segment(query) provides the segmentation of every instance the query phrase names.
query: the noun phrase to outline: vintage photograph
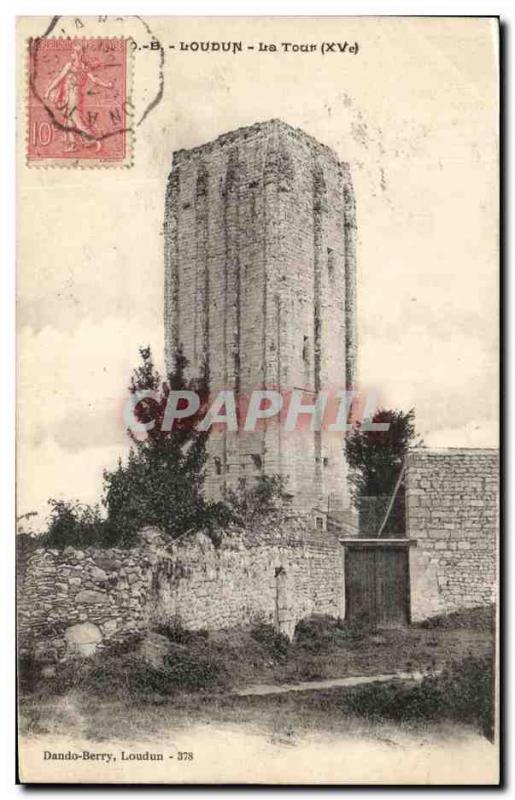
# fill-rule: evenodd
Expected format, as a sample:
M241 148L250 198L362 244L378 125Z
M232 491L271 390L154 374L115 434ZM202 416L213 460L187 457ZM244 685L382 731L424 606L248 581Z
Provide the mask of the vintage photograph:
M487 17L40 17L17 19L17 595L18 773L21 783L345 785L496 785L499 780L499 20Z

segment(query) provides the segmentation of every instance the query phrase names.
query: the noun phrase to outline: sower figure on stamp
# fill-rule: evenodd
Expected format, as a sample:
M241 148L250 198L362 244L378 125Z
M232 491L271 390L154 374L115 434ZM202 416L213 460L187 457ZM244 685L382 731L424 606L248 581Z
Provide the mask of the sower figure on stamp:
M103 88L109 89L113 87L112 82L104 82L95 75L93 71L94 67L85 59L82 43L74 43L70 59L45 91L45 99L52 101L64 118L64 125L67 129L65 135L67 144L65 150L72 151L77 148L75 140L74 131L79 133L86 138L86 146L94 145L98 152L102 144L96 135L92 124L88 123L85 105L86 88L89 81Z

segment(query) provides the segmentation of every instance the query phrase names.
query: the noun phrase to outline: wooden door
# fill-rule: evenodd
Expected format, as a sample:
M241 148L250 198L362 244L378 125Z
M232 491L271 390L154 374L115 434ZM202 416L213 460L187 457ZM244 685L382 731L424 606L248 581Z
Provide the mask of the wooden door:
M345 554L345 585L346 607L346 617L349 621L360 622L367 624L375 624L376 613L375 580L375 573L374 552L368 549L353 549L347 548Z
M395 627L407 624L409 620L409 565L407 548L391 547L358 547L346 547L345 563L346 618L351 621L383 627Z
M376 608L376 624L380 627L395 627L409 624L409 579L408 552L407 548L382 548L374 550L375 562Z

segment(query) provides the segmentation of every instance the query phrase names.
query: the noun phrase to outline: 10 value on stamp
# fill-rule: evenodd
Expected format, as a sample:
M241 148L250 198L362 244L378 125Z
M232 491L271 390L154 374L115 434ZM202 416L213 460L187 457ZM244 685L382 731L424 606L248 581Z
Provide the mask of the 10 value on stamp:
M130 102L129 89L129 41L124 38L33 38L28 41L28 74L27 161L29 165L80 166L125 166L130 164L131 154Z

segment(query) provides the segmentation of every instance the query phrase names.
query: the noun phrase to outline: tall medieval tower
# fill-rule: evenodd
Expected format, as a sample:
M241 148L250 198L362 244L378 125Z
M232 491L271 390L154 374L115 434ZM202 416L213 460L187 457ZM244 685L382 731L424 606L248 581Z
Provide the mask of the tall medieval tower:
M167 369L171 369L174 350L181 344L194 374L207 365L212 395L221 389L233 389L238 398L247 398L254 389L271 388L285 394L294 389L304 389L307 403L320 390L354 385L356 354L356 310L355 203L349 168L334 152L302 131L275 119L228 133L200 147L175 152L167 189L165 213L165 336ZM301 431L286 432L281 424L271 420L254 432L213 434L209 440L208 491L215 497L243 477L249 479L261 473L285 475L296 510L318 509L338 518L350 502L342 435L302 427Z

